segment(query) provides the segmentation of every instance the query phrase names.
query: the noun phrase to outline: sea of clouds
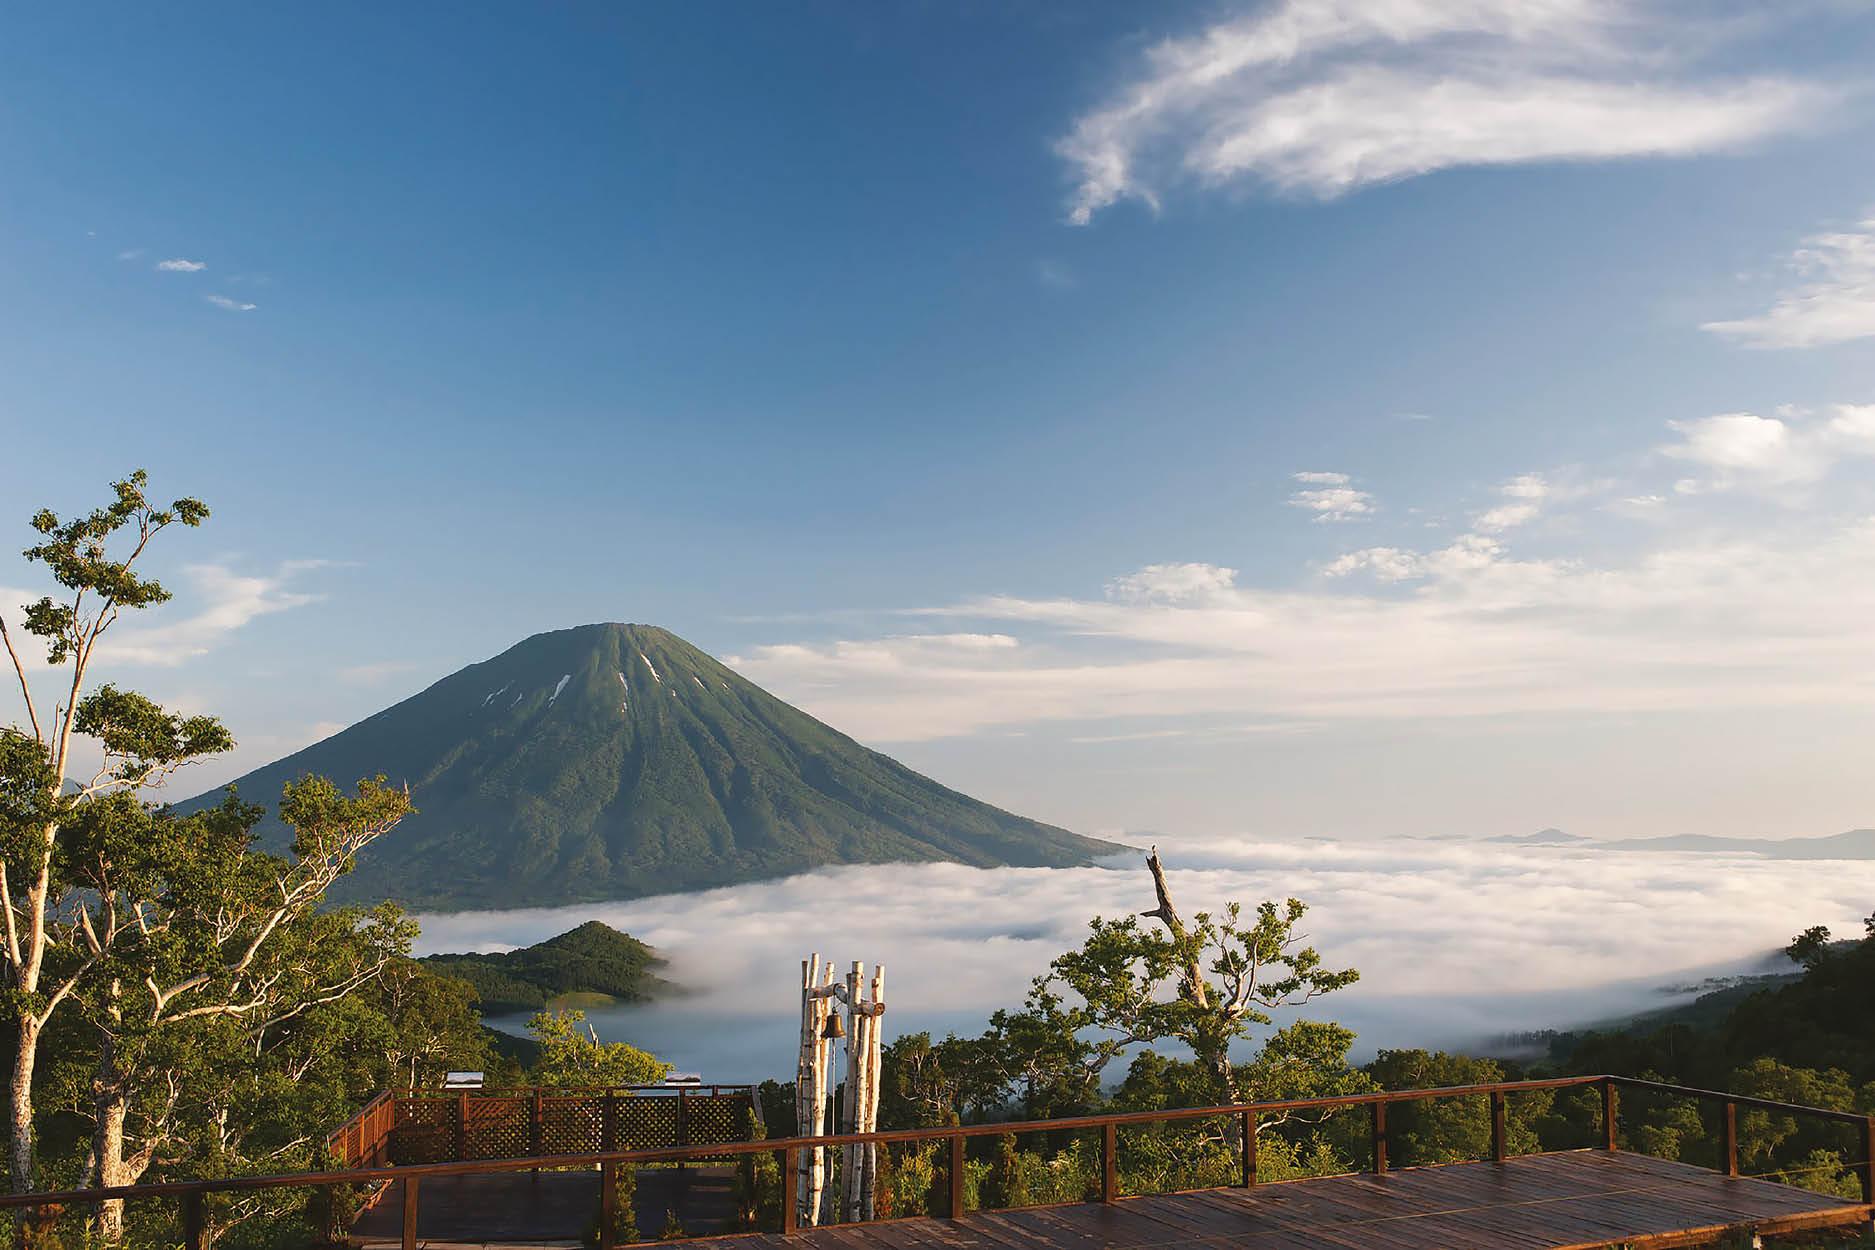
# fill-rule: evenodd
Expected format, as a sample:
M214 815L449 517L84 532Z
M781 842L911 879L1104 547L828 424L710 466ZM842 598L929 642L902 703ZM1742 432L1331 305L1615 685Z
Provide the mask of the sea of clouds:
M1391 1046L1474 1046L1516 1031L1575 1026L1675 1001L1706 976L1769 970L1791 936L1816 923L1850 936L1875 907L1875 862L1769 860L1746 856L1507 846L1455 841L1196 840L1164 838L1161 849L1182 912L1295 896L1310 904L1305 931L1330 965L1358 967L1361 983L1309 1008L1358 1030L1360 1057ZM420 952L510 949L597 919L652 943L670 961L666 976L691 992L657 1004L592 1013L601 1035L645 1046L710 1080L731 1081L791 1074L798 1017L799 961L809 954L886 963L890 1031L975 1032L996 1007L1016 1005L1053 956L1079 943L1089 918L1152 908L1152 884L1137 854L1088 868L982 870L951 864L838 867L780 880L695 893L549 909L423 915Z

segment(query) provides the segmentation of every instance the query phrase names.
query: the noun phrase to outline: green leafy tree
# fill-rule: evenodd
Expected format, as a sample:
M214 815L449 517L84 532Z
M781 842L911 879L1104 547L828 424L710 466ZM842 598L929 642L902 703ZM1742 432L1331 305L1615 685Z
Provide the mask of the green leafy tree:
M136 1184L170 1136L176 1099L142 1100L144 1089L187 1087L195 1074L175 1063L190 1050L171 1041L211 1020L232 1020L243 1035L263 1039L270 1028L357 992L408 951L416 928L388 905L372 913L316 914L328 885L348 869L356 852L396 826L411 809L407 793L367 778L350 797L324 778L309 777L286 786L279 814L294 836L288 857L256 850L253 832L264 810L241 802L231 791L219 806L181 818L121 792L76 814L60 843L61 874L75 889L58 929L90 968L75 994L78 1011L98 1035L92 1088L94 1133L89 1180L105 1186ZM122 1236L122 1203L101 1204L98 1228L108 1242ZM131 1117L142 1112L141 1146L126 1146Z
M563 1087L604 1087L654 1083L671 1072L671 1065L642 1050L622 1042L602 1043L582 1010L538 1013L529 1020L529 1030L541 1050L533 1071L535 1081L541 1085Z
M1247 921L1239 904L1230 902L1221 916L1200 911L1188 926L1177 912L1156 850L1148 858L1159 906L1139 916L1091 920L1089 937L1081 948L1058 957L1032 990L1027 1010L1061 1051L1076 1052L1084 1089L1094 1089L1105 1066L1134 1047L1172 1041L1185 1044L1212 1077L1215 1100L1235 1103L1239 1094L1229 1048L1257 1026L1273 1023L1273 1011L1296 1007L1358 980L1357 971L1328 969L1297 928L1308 909L1298 900L1262 903ZM1142 926L1143 917L1160 920L1163 932Z
M143 575L137 567L156 536L173 525L198 526L209 514L202 502L185 497L164 508L148 500L146 474L139 471L114 484L109 504L69 521L42 509L29 522L41 539L23 553L28 561L43 566L59 590L23 607L23 632L36 639L57 679L58 692L48 709L36 699L28 667L3 619L0 632L21 696L26 725L0 729L0 906L4 906L4 973L14 1052L7 1120L12 1185L17 1192L33 1188L37 1161L33 1086L42 1038L58 1012L92 972L98 957L88 949L64 947L55 934L59 913L76 888L59 874L64 833L93 806L158 785L179 767L233 746L228 732L212 717L171 714L144 696L107 685L87 694L87 683L99 644L124 613L162 604L171 596L158 581ZM84 776L77 767L80 754L96 765Z

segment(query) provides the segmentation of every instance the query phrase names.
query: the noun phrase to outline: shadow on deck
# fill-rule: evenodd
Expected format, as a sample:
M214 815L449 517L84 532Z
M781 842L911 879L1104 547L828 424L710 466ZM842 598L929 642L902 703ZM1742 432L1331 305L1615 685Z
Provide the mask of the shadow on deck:
M424 1178L416 1234L421 1245L565 1245L577 1243L596 1222L600 1198L600 1179L597 1170L493 1173ZM657 1236L673 1211L691 1235L718 1234L729 1226L735 1203L735 1168L724 1166L692 1166L684 1169L643 1167L637 1170L634 1211L642 1239L649 1241ZM352 1227L352 1243L370 1247L401 1245L402 1182L396 1182Z

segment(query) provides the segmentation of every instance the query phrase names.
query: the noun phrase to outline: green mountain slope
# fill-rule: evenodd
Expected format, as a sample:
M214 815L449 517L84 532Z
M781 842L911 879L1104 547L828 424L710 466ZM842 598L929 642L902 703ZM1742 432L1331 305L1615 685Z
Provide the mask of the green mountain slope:
M1083 863L1119 848L1006 812L944 787L784 703L668 631L644 625L601 624L537 635L319 743L238 779L237 788L249 801L276 802L283 782L309 772L346 783L378 771L410 786L419 813L360 856L357 869L332 892L341 900L393 899L429 910L537 906L630 897L781 876L826 864L948 860L975 865L1063 866Z
M437 954L420 961L435 972L465 981L476 987L484 1014L509 1014L538 1009L565 995L596 995L614 1001L643 1002L673 988L652 971L663 963L649 946L598 921L590 921L570 931L528 947L501 953Z

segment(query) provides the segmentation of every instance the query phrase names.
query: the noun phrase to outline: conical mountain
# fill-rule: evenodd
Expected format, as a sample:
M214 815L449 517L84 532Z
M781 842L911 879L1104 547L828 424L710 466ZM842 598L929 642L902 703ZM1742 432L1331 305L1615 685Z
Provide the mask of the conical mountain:
M945 860L980 865L1077 865L1119 848L1009 813L942 786L784 703L669 631L646 625L600 624L536 635L312 746L237 779L238 790L248 801L275 802L285 781L314 772L346 784L377 772L409 785L419 813L365 852L333 894L349 900L395 899L412 906L442 909L553 905L701 888L789 874L824 864Z

